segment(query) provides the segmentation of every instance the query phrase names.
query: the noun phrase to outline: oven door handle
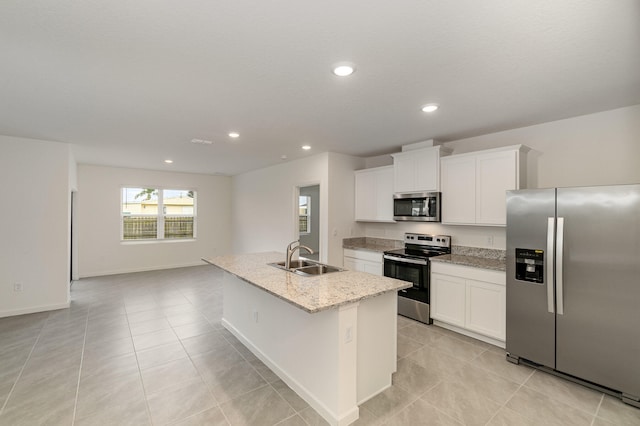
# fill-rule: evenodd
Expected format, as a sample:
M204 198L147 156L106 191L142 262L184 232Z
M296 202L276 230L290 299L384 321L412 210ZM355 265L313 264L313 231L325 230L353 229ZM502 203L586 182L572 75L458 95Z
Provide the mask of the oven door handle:
M383 258L387 260L398 261L396 262L405 263L423 265L427 265L428 261L426 260L421 260L404 258L388 255L383 255Z

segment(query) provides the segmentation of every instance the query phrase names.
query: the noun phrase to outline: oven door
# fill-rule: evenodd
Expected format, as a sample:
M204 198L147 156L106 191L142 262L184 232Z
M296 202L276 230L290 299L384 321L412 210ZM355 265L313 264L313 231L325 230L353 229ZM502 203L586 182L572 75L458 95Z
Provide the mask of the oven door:
M405 297L425 303L429 305L429 261L426 259L410 259L384 254L384 276L410 282L413 283L413 287L399 291L398 296Z

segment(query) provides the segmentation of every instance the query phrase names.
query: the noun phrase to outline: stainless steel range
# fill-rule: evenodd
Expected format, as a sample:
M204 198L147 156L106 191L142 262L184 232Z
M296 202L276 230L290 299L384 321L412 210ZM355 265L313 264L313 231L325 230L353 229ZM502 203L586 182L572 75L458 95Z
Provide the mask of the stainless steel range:
M451 253L451 237L443 235L434 235L410 233L406 233L404 239L406 248L387 251L383 254L384 264L384 276L412 282L414 287L398 292L398 314L405 316L427 324L431 324L430 311L430 257Z

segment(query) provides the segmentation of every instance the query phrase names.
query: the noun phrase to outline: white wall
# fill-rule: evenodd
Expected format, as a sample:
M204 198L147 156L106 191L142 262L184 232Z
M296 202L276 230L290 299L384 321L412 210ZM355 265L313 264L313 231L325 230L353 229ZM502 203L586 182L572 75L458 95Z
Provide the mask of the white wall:
M297 211L296 188L320 184L320 259L325 261L327 252L327 238L328 204L327 199L328 183L327 172L328 154L324 153L309 157L241 174L233 177L232 225L233 229L233 253L245 253L271 251L285 252L287 244L296 238Z
M70 261L70 192L75 179L75 165L68 145L55 142L0 136L0 175L1 179L0 198L3 202L0 224L1 241L0 246L0 317L67 307L69 303ZM13 292L14 283L22 283L23 292Z
M227 177L198 174L180 173L87 165L78 166L77 221L79 253L79 276L83 277L196 265L201 264L201 257L209 257L229 252L231 237L231 179ZM197 191L197 235L195 240L151 242L122 242L120 234L120 190L122 186L156 187L172 189L192 189Z
M527 184L529 188L537 188L571 186L607 185L631 183L640 183L640 105L629 107L475 137L444 143L456 154L518 144L526 145L532 149L528 154L527 171ZM384 238L402 239L404 232L417 232L452 235L452 244L479 247L506 249L505 229L500 227L448 226L443 225L410 223L388 224L366 223L363 235ZM385 157L380 155L366 164L379 164ZM489 237L494 241L491 245Z
M528 186L532 188L603 185L634 183L640 183L640 105L634 106L547 123L445 143L444 145L453 149L455 154L517 144L523 144L532 148L528 158Z
M329 193L329 256L327 262L333 265L342 265L343 259L342 243L344 238L361 234L363 230L361 225L353 220L355 215L355 177L353 171L364 167L364 159L330 152L328 165Z
M272 251L284 252L288 243L296 238L297 213L296 188L320 184L320 260L331 264L342 265L342 239L350 235L352 229L358 233L358 225L353 222L354 194L354 180L353 171L364 166L364 159L331 153L324 153L239 175L233 177L233 243L234 253L242 253Z

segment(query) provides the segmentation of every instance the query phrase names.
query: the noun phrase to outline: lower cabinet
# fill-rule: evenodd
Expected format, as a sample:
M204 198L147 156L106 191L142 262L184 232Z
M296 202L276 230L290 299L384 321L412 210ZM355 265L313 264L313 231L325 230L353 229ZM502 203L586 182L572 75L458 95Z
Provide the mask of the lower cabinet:
M345 269L369 273L380 276L383 276L383 262L382 253L364 250L344 249L343 257L343 266Z
M431 262L431 315L433 319L503 342L505 341L506 327L506 276L504 272L450 264L439 262Z

